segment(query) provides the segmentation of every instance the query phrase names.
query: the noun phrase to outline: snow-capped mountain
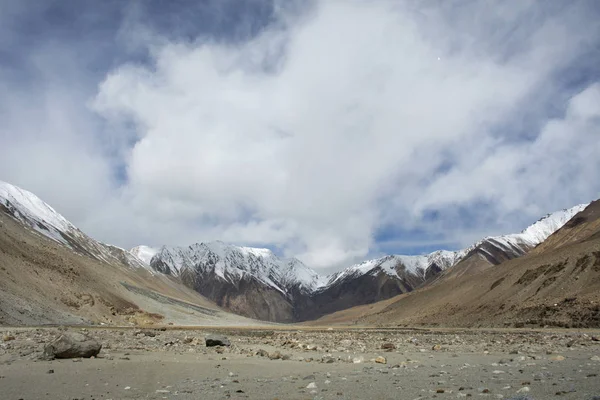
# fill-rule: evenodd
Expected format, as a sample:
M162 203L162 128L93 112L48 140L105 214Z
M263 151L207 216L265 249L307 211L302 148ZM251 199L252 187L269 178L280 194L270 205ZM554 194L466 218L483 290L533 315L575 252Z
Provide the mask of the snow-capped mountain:
M132 255L136 257L141 261L148 266L150 266L150 262L152 258L158 253L159 249L154 248L147 246L141 245L133 248L129 251Z
M213 273L222 280L235 284L242 278L246 276L251 276L266 285L283 293L292 286L297 286L310 293L326 283L324 278L295 258L287 259L278 258L270 249L237 246L226 244L220 241L211 242L195 244L188 247L163 247L152 256L149 264L156 270L163 273L179 276L183 270L192 270L202 274ZM148 255L152 250L144 246L144 257Z
M496 260L501 252L504 256L500 261L520 256L539 244L560 228L576 214L586 208L588 204L581 204L570 208L548 214L519 233L499 236L487 237L465 249L454 251L439 250L426 255L407 256L403 255L392 255L359 263L328 277L327 287L345 280L368 274L376 274L382 272L392 277L403 279L407 273L424 280L455 265L473 251L478 251L490 260ZM499 263L490 261L494 264Z
M281 259L268 249L234 246L219 241L196 244L186 247L164 247L158 250L142 246L132 249L132 253L156 271L178 277L188 285L222 306L251 317L280 321L313 319L327 313L362 304L366 304L409 292L448 272L453 272L455 266L464 264L472 268L474 262L479 268L498 264L503 261L521 256L544 240L587 205L579 205L574 207L549 214L519 233L485 238L465 249L454 251L439 250L426 255L390 255L360 263L328 276L322 276L296 259ZM457 267L460 272L464 267Z
M350 266L344 270L330 276L327 283L327 286L333 285L341 281L348 279L352 279L362 275L382 272L390 276L402 279L406 274L410 274L424 281L431 269L440 270L444 270L454 265L466 254L465 250L456 251L454 252L441 250L425 255L408 256L404 255L391 255L376 259L364 261L364 262Z
M151 257L149 264L153 270L176 277L190 287L224 307L247 316L274 321L293 321L294 303L299 297L308 296L327 282L324 278L295 258L286 259L277 257L270 249L236 246L217 241L205 243L199 243L186 247L172 247L164 246ZM132 252L146 258L153 252L144 247L136 247Z
M126 250L113 246L101 243L91 238L77 228L60 214L34 194L11 184L0 181L0 208L29 228L42 235L76 252L90 256L98 260L109 263L120 262L132 267L145 267L139 260Z
M0 210L10 215L32 230L76 252L110 264L124 264L131 267L142 268L172 276L226 308L251 317L281 322L316 318L324 314L360 304L366 304L411 291L434 278L488 267L524 254L539 244L587 206L584 204L549 214L519 233L486 238L465 249L453 252L440 250L427 255L410 256L391 255L357 264L329 276L322 276L295 258L279 258L271 250L229 245L222 242L201 243L186 247L163 247L159 249L141 245L129 251L101 243L86 235L34 194L0 180Z
M590 204L579 205L548 214L537 221L519 233L499 236L487 237L464 250L469 255L477 254L482 257L491 264L495 265L507 260L521 256L544 241L552 234L568 222L573 216L582 211Z

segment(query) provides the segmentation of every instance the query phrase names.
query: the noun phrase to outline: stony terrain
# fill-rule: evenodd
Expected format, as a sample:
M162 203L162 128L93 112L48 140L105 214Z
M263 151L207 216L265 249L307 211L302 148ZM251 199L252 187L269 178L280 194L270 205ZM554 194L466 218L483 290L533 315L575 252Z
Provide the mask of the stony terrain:
M521 399L600 399L600 333L596 331L570 330L454 330L345 328L341 329L289 326L281 329L214 328L194 329L154 328L150 329L54 328L3 328L0 346L0 385L3 399L361 399L442 399L458 398ZM43 348L60 335L82 333L103 345L98 357L44 361ZM211 334L227 334L232 346L206 347L205 337Z

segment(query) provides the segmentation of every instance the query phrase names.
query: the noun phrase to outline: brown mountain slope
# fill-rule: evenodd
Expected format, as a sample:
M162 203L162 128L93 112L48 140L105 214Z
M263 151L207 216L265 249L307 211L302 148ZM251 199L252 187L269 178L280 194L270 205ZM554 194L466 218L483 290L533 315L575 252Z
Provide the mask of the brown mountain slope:
M153 274L142 268L134 268L119 262L104 262L73 251L41 235L17 221L9 214L0 210L0 325L78 324L83 323L99 323L118 325L169 323L189 325L232 323L248 323L246 319L223 312L214 304L193 291L165 276Z
M325 323L351 323L393 325L466 326L546 326L600 327L600 245L599 202L594 202L582 212L576 215L569 223L549 237L545 243L529 254L480 271L442 279L434 285L373 305L347 310L327 316L318 321Z
M553 249L568 245L600 238L600 200L596 200L589 205L586 209L576 215L561 228L531 252L533 254L541 254Z

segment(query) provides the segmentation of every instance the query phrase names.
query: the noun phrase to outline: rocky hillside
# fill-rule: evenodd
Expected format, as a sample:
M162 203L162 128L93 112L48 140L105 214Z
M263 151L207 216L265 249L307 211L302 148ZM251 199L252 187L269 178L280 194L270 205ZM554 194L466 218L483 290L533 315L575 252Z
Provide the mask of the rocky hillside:
M568 209L564 209L545 216L519 233L485 238L463 251L463 257L454 267L437 276L435 280L450 278L476 273L482 271L506 261L523 256L542 243L551 235L575 216L586 208L587 204L581 204Z
M151 271L136 258L124 250L97 242L79 230L36 196L31 193L0 181L0 325L89 324L123 325L174 324L184 325L253 324L250 320L227 313L205 298L168 276Z
M577 214L561 228L548 237L542 244L526 255L503 262L493 268L440 278L436 284L424 287L414 292L372 305L343 311L323 318L323 322L333 321L349 323L359 322L369 324L401 325L488 326L520 326L600 327L600 202L596 201ZM453 268L461 267L463 261Z
M151 268L156 271L179 278L183 283L216 302L221 306L239 314L268 321L289 322L294 320L294 309L295 299L304 296L308 296L323 284L322 278L315 272L296 259L280 259L267 249L244 247L229 245L218 241L214 242L195 244L186 248L178 247L162 247L150 261Z

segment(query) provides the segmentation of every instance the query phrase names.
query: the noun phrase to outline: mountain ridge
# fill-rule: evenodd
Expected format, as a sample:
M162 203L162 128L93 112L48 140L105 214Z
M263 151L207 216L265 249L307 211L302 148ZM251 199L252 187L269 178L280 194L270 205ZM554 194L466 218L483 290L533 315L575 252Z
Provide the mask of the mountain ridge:
M584 204L548 214L516 234L486 237L467 248L456 251L438 250L426 255L390 255L356 264L324 277L295 258L279 258L269 249L229 245L219 241L193 244L187 247L164 246L159 249L146 246L137 246L129 251L99 242L86 235L31 192L0 181L0 207L31 229L74 251L108 263L119 262L132 268L141 268L173 277L223 307L248 317L279 322L289 322L313 319L341 309L378 301L415 290L443 276L459 275L486 268L525 254L566 223L571 217L585 208Z

